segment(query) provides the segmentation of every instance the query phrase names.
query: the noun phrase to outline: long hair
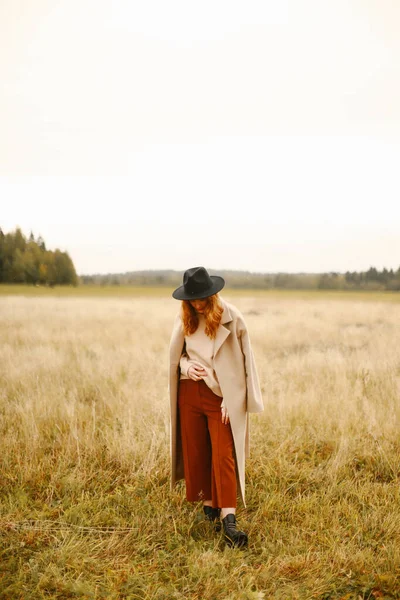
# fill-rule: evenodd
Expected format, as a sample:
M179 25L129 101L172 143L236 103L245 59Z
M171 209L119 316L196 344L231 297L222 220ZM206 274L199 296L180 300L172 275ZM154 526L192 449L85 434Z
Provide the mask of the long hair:
M218 294L215 294L207 298L206 297L207 302L204 309L205 325L205 334L212 339L216 338L216 333L222 317L223 308L220 302ZM192 334L197 330L199 322L198 316L195 309L191 306L190 301L182 300L182 317L184 333L187 336Z

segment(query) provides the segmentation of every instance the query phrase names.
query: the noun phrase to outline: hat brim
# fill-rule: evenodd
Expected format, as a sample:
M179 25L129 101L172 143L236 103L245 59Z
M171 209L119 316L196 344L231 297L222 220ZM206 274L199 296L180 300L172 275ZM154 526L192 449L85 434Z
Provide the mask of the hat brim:
M225 281L222 277L218 276L211 276L210 277L212 281L212 286L206 290L196 293L188 294L183 285L177 288L172 294L173 298L180 300L188 300L203 299L211 296L217 293L222 290L225 285Z

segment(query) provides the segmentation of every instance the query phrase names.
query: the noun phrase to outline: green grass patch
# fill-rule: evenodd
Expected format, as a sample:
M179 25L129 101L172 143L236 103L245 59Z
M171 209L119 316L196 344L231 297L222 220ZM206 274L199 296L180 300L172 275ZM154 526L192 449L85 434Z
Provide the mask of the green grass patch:
M170 298L174 288L159 286L133 286L99 285L59 286L51 287L19 284L0 284L0 296L49 297L158 297L166 297ZM328 300L338 300L384 302L400 302L400 292L372 291L359 290L355 291L333 290L268 290L241 288L230 288L228 284L220 294L233 297L242 296L251 296L275 299Z
M52 288L44 286L40 286L1 284L0 287L0 296L48 297L92 297L96 298L107 297L137 297L146 296L157 297L170 296L173 290L165 287L149 286L113 286L81 285L76 287L72 286L56 286Z

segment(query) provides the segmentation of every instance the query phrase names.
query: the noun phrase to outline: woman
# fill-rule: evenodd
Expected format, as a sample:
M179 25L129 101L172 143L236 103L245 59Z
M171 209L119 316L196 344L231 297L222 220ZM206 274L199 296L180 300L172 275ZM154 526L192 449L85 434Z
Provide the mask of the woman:
M248 454L248 412L262 412L263 405L259 383L248 333L243 317L236 308L219 297L218 293L225 285L224 278L217 276L210 276L204 267L195 267L185 271L182 285L173 292L173 297L182 301L181 313L176 318L170 345L170 379L172 486L180 479L185 478L187 500L193 502L202 500L206 519L215 523L217 532L221 515L226 543L230 546L245 547L248 542L247 534L236 528L237 487L245 507L245 458Z

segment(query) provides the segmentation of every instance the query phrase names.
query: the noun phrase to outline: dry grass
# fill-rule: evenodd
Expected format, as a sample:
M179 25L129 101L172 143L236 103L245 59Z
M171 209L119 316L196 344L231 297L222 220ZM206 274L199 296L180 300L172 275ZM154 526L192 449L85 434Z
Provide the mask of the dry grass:
M0 394L1 496L0 599L78 598L97 599L255 600L297 598L348 599L400 598L400 520L399 499L400 449L400 357L399 336L400 304L388 302L334 299L259 294L232 298L244 313L250 330L266 403L265 413L251 416L252 454L247 466L248 509L239 508L239 522L250 534L250 547L245 551L225 549L221 538L207 529L201 520L200 507L185 502L183 485L169 491L167 365L167 347L177 303L167 298L1 298Z

